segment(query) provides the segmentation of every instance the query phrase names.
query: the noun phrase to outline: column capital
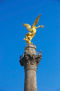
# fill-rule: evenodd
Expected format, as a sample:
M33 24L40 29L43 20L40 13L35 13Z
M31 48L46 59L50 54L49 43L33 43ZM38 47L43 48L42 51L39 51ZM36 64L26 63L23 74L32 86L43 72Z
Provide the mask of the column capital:
M31 44L29 45L28 45L25 47L24 54L23 56L20 56L20 62L21 66L32 65L36 65L37 66L38 65L40 61L42 56L42 54L41 50L39 54L36 53L36 46L32 44Z

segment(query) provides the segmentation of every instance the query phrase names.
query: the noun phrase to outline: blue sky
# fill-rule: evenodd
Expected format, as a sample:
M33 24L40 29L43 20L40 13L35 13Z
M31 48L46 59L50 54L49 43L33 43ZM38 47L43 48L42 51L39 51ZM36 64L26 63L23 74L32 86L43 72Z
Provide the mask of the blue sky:
M38 67L37 72L37 83L38 91L60 91L60 0L0 0L0 91L24 91L24 68L20 66L19 61L19 56L23 54L24 52L24 48L26 45L25 41L22 40L27 32L27 30L21 25L24 23L28 23L32 25L34 22L37 16L41 13L42 15L40 18L39 24L43 25L46 27L43 29L38 29L36 35L32 41L36 45L38 53L41 49L42 51L42 59Z

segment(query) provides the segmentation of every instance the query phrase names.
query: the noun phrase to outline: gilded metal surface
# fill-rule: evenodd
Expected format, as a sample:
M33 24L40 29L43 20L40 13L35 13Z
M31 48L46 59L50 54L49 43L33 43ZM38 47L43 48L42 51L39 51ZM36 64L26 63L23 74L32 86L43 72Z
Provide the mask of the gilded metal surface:
M31 39L35 36L36 32L36 29L40 28L38 27L44 28L44 26L43 25L39 25L37 28L36 26L38 22L41 15L39 15L36 19L32 27L30 26L32 25L27 24L23 24L24 28L25 26L26 28L29 32L26 34L24 39L28 44L32 44L31 40L33 40Z

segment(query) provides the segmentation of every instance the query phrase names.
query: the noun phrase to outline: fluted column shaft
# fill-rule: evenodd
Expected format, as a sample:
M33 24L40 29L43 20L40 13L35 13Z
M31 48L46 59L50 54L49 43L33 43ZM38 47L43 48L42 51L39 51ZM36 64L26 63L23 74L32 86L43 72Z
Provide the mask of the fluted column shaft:
M36 71L37 67L34 63L34 65L28 64L25 66L25 82L24 87L25 85L24 90L25 91L37 91L37 86L36 75Z

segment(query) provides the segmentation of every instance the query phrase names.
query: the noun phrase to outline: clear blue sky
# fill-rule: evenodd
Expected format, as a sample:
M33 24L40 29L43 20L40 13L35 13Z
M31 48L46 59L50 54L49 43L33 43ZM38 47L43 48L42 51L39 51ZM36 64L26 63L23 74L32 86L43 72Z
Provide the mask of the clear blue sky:
M44 27L46 28L42 29L41 28L37 30L37 33L34 39L33 38L33 43L36 45L37 49L37 51L42 50L42 56L43 56L39 66L38 65L37 76L37 83L38 91L60 91L60 0L0 0L0 91L24 91L24 68L20 66L19 61L19 56L24 53L24 48L26 45L25 41L22 40L27 32L27 30L21 25L24 23L26 23L33 24L33 23L38 15L41 13L42 15L40 19L39 24L46 26Z

